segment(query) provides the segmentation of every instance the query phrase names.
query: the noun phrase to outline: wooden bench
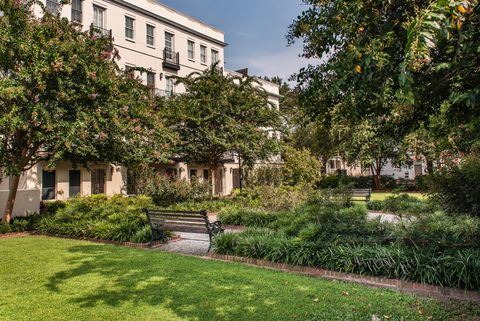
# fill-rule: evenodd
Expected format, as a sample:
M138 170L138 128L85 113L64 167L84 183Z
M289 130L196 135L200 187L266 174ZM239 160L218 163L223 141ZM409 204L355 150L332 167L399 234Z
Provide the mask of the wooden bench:
M369 202L371 198L372 189L352 189L351 192L352 200L355 201L362 201Z
M208 216L206 211L192 212L194 211L175 211L151 209L145 209L151 229L151 245L154 241L161 240L165 235L165 231L171 231L195 233L208 234L210 243L208 250L209 253L211 247L213 238L218 234L224 231L220 221L213 222L209 222Z

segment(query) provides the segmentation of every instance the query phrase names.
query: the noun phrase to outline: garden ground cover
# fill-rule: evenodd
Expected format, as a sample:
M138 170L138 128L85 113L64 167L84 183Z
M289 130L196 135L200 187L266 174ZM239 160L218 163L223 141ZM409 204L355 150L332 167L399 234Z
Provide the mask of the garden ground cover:
M101 320L274 320L341 320L370 321L375 314L382 320L475 320L478 306L449 303L447 307L437 301L398 293L390 290L374 289L358 285L312 278L229 263L210 261L160 252L130 249L79 241L40 237L23 237L0 240L0 269L9 273L0 273L0 320L16 321L27 320L86 320L90 321Z

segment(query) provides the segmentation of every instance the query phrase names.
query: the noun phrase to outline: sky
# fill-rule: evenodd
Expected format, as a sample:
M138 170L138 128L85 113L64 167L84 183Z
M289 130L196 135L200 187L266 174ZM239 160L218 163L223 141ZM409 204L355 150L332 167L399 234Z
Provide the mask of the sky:
M225 41L229 44L225 51L225 64L227 69L236 70L248 67L250 75L263 76L281 76L285 81L309 62L299 57L301 51L301 45L296 45L292 47L287 46L286 34L289 26L305 7L300 0L160 0L160 2L170 7L200 20L225 32Z

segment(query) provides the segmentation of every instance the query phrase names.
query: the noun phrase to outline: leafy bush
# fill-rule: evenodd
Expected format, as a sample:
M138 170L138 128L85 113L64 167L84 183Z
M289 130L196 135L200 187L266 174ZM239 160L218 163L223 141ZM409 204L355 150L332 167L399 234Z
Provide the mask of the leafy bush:
M373 176L349 176L341 172L339 172L338 174L325 176L318 182L317 187L323 189L345 187L363 189L373 189ZM393 177L389 176L382 176L381 179L382 188L388 190L392 190L397 188L397 183Z
M46 216L42 218L36 227L36 231L56 235L90 238L123 242L127 241L136 242L147 242L149 238L148 220L142 209L154 206L151 199L143 196L129 198L118 195L111 198L101 195L95 195L95 196L75 198L66 202L64 207L57 210L55 214L51 216Z
M230 225L234 225L254 227L263 227L267 226L276 220L279 214L269 212L264 210L258 209L244 208L230 207L226 207L220 211L219 215L219 219L223 224Z
M271 222L263 224L254 223L255 228L249 228L244 232L221 235L215 241L215 251L224 254L248 257L290 264L311 266L344 272L396 278L452 287L476 290L480 289L480 220L472 217L463 217L453 218L440 212L425 214L411 221L405 221L398 225L383 223L379 220L369 221L364 208L358 207L343 208L334 202L325 201L317 204L311 202L290 212L279 215Z
M247 171L246 180L245 179L246 186L254 187L255 186L279 186L283 184L284 180L283 167L276 165L261 165L263 166L258 166L254 168Z
M57 211L58 210L64 208L67 204L63 201L42 201L40 204L40 214L43 215L54 215Z
M439 209L438 206L434 206L434 202L422 200L411 196L407 194L397 194L399 195L388 196L385 200L381 201L371 201L367 203L367 207L369 210L386 212L396 214L416 215L417 216L427 213L432 213Z
M158 176L151 187L148 193L152 198L155 204L163 207L187 201L207 199L210 195L210 191L211 187L209 183L195 179L190 182L183 180L174 180L168 177L162 176Z
M291 186L302 185L312 185L312 186L318 182L320 178L320 170L322 166L321 162L309 150L305 149L299 150L289 146L286 146L283 156L284 160L283 174L285 182Z
M295 186L281 186L277 187L271 186L260 186L246 189L234 199L235 201L245 207L256 208L260 208L265 210L274 212L291 210L301 205L311 198L315 191L308 185L299 185Z
M459 165L454 165L441 169L430 177L430 187L433 200L442 206L448 213L455 214L461 213L480 217L480 158L469 158Z

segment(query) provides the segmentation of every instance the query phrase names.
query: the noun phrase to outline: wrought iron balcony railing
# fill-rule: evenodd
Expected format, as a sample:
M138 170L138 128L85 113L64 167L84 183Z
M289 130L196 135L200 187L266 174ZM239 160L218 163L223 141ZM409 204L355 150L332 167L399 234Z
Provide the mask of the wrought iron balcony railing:
M163 66L167 68L175 70L179 70L180 68L180 57L178 52L175 52L167 48L166 47L163 51Z
M106 29L102 27L96 26L92 23L90 27L91 32L96 35L103 37L105 37L111 40L113 39L112 34L112 30L110 29Z

